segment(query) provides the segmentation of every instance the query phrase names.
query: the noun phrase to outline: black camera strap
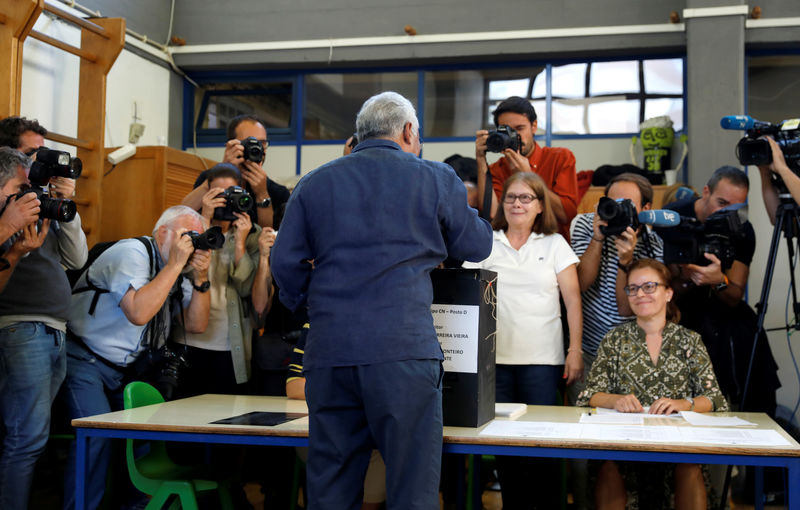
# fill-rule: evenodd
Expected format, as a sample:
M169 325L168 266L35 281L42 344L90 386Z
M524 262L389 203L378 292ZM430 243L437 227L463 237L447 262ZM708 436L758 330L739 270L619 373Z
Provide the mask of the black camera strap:
M490 169L487 167L486 175L485 180L484 187L483 208L482 206L481 216L488 221L491 222L491 209L493 189L493 184L492 175Z

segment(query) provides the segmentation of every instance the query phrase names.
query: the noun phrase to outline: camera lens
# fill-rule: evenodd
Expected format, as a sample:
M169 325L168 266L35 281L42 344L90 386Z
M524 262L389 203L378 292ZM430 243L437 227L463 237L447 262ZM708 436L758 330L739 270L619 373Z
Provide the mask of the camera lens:
M246 194L239 197L237 201L237 207L240 212L249 211L252 207L252 198Z
M41 195L40 216L42 219L47 218L62 222L69 222L73 220L77 212L77 208L74 201L66 199L55 199Z

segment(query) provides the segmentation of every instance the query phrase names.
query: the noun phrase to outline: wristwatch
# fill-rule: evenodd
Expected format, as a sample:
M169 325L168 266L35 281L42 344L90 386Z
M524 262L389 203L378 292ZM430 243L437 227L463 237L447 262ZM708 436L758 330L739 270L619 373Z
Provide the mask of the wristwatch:
M724 290L728 287L729 283L728 277L723 273L723 281L715 286L714 289L715 291L719 292Z
M257 202L255 203L256 207L261 208L266 208L270 206L272 201L271 202L271 197L266 197L263 201Z
M688 396L683 398L688 401L689 401L690 405L690 411L694 411L695 403L693 398Z
M199 285L199 286L194 284L194 282L192 282L192 287L197 291L201 293L204 293L208 291L210 287L210 282L211 281L207 280L206 281Z

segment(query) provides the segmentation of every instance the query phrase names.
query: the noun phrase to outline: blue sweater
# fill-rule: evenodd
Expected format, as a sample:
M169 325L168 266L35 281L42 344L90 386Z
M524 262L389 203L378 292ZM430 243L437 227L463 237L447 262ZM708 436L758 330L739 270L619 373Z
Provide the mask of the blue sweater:
M372 139L360 143L353 153L322 166L302 179L291 196L271 257L273 275L280 289L280 300L292 310L307 306L311 326L304 355L304 368L358 365L416 359L443 359L430 312L433 291L429 272L449 256L463 260L480 261L489 256L492 246L491 226L468 206L464 185L448 165L421 159L403 151L392 140ZM315 266L313 270L306 261L312 259Z

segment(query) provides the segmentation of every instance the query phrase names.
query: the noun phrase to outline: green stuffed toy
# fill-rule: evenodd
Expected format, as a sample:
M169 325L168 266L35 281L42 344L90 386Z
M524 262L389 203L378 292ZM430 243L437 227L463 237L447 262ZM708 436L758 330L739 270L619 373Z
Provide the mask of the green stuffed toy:
M669 116L660 116L647 119L639 125L644 159L644 168L652 177L650 182L664 183L665 175L670 175L670 181L674 179L688 152L687 139L686 135L680 135L679 139L683 146L683 153L680 160L676 166L672 168L672 151L675 141L675 134L672 121ZM635 148L639 139L634 135L630 149L632 163L637 164L635 153ZM672 172L668 174L664 172Z

